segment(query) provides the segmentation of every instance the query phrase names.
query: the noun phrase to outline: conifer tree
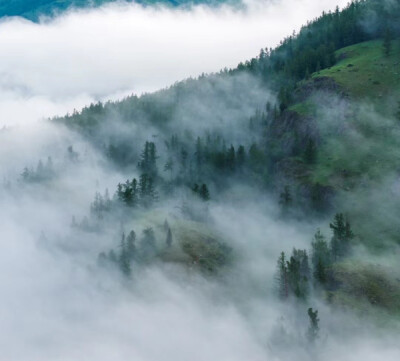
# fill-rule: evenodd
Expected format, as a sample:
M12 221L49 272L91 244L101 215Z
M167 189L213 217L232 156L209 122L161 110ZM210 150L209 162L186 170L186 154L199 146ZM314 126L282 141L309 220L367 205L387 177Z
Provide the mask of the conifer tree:
M279 204L281 205L282 211L286 213L292 205L293 201L290 189L291 188L287 185L286 185L280 195Z
M308 340L311 342L315 342L316 340L319 336L319 325L318 310L313 311L313 310L314 309L310 308L308 310L308 314L310 323L307 334Z
M157 156L157 152L155 143L146 141L144 147L144 148L141 154L140 160L138 164L139 169L144 173L145 173L152 177L156 177L157 175L157 168L156 161L158 157Z
M245 162L245 149L243 145L240 145L238 148L236 160L236 163L239 168L242 168Z
M286 257L284 252L282 252L278 260L277 265L276 281L277 285L277 292L280 299L283 300L287 299L289 295L288 273L287 266Z
M312 255L311 257L313 269L313 274L314 278L318 283L323 284L327 283L328 275L328 268L331 263L331 256L328 244L325 239L320 230L317 230L312 243Z
M141 257L143 261L147 261L154 257L156 253L156 241L153 229L149 227L145 229L144 228L140 244L140 249Z
M131 275L131 271L130 258L127 251L127 245L125 239L125 235L123 232L121 239L120 248L120 252L119 256L118 261L119 266L123 274L128 277Z
M134 231L132 230L129 234L126 239L126 249L128 258L132 260L133 259L135 258L136 254L136 244L135 246L136 239L136 235Z
M171 247L173 241L171 229L168 227L166 242L166 244L168 248Z
M235 148L231 145L227 152L226 159L226 164L229 171L234 171L235 169L236 163Z
M200 186L199 194L201 199L206 202L210 200L210 196L208 188L206 184L202 184L201 188Z
M333 223L329 224L333 232L333 235L331 241L331 251L334 262L341 258L345 256L349 253L350 249L350 243L354 236L349 223L341 212L335 215Z

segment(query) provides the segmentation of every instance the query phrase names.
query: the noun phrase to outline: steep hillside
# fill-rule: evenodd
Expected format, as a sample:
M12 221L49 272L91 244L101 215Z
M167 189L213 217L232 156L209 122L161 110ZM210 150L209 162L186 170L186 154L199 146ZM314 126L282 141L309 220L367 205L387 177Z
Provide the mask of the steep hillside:
M397 313L399 304L395 302L399 287L390 270L375 269L367 273L369 262L355 257L366 249L377 256L389 251L396 253L400 244L397 215L400 211L398 197L400 166L400 69L400 32L397 21L400 17L400 4L368 0L351 2L342 12L324 14L303 28L300 33L287 38L275 49L263 49L259 56L233 69L195 79L189 79L152 94L133 96L118 102L93 104L80 111L52 121L66 125L83 135L104 154L109 166L130 175L139 172L140 177L119 184L113 199L115 209L121 208L129 215L142 207L151 208L158 202L171 202L177 195L190 194L189 205L182 206L183 213L189 220L206 224L206 229L212 224L204 212L204 205L211 200L217 204L225 204L234 199L235 208L266 196L279 211L278 218L283 222L321 222L321 228L335 215L330 227L332 234L329 240L318 231L311 246L312 272L307 267L302 275L298 264L308 264L307 250L294 250L290 258L281 253L282 297L307 298L311 284L333 303L352 305L362 292L369 307L380 306L391 313ZM176 229L182 239L181 250L193 260L207 253L202 261L207 269L224 260L223 253L228 250L218 239L205 237L206 231L196 232L197 226L184 232L187 222ZM167 260L182 256L169 251L162 256ZM288 286L287 275L291 271L293 278ZM364 27L366 21L375 23L373 27Z

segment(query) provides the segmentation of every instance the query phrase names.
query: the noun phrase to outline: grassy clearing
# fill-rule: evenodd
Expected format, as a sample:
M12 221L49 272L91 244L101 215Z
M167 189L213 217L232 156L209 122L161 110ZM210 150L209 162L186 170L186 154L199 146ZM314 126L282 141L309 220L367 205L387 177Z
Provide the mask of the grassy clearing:
M328 296L331 302L340 305L352 308L364 314L368 314L372 316L376 314L378 320L387 320L387 317L380 317L384 314L394 316L398 319L400 315L400 275L398 270L392 268L380 266L375 264L363 263L355 261L347 261L337 264L333 269L333 276L340 286L336 291L331 292Z
M326 76L332 78L352 96L360 98L364 98L381 99L386 97L395 95L400 96L400 39L392 41L392 50L389 56L384 55L383 44L381 40L366 42L347 47L336 52L337 59L341 59L335 66L321 71L312 75L313 78Z

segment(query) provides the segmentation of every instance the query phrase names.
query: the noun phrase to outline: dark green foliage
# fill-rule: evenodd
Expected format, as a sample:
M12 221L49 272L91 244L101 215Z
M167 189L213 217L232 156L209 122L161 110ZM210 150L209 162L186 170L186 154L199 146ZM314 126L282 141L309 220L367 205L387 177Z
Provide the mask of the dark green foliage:
M293 203L293 199L291 193L290 188L289 186L285 186L283 191L281 193L279 199L279 203L281 207L283 213L287 213L288 209L289 210Z
M134 231L132 230L128 235L126 239L126 249L127 257L131 260L135 259L136 255L136 246L135 241L136 243L136 235Z
M158 197L156 190L155 190L153 178L150 175L146 174L142 174L140 177L139 183L139 187L140 201L142 206L146 207L150 207L157 201Z
M307 334L307 337L310 342L314 342L318 339L319 335L319 325L318 310L313 311L313 310L314 309L310 308L308 310L308 314L310 323Z
M265 158L265 154L256 143L253 143L250 147L248 154L248 164L251 170L255 173L262 174L265 169L266 165Z
M227 152L226 159L226 166L228 170L232 172L235 170L236 164L236 156L235 149L232 144Z
M292 255L290 259L287 264L289 287L291 291L296 297L304 299L308 296L309 291L309 287L310 271L308 257L306 250L299 250L293 249Z
M284 252L282 252L277 262L276 283L277 293L280 299L283 300L287 299L289 295L289 290L288 271L287 266L286 257Z
M239 169L243 169L242 168L245 163L246 159L245 149L243 145L240 145L238 148L237 152L236 161L237 166Z
M309 139L306 146L304 153L304 159L306 163L311 165L315 164L317 157L317 148L314 140L313 139Z
M154 180L157 176L157 168L156 161L158 157L157 156L157 152L155 143L146 141L144 148L141 154L140 160L138 164L138 166L141 171L146 174Z
M330 224L330 228L332 229L333 233L330 246L332 256L334 261L338 260L349 254L352 238L353 240L354 236L349 223L341 212L335 215L333 223Z
M206 184L202 184L199 190L199 195L202 200L205 201L205 202L210 200L210 194L208 188Z
M327 283L328 277L328 269L331 264L331 255L330 250L328 244L319 229L315 235L312 244L312 251L311 260L313 268L313 275L315 280L319 283L323 285Z
M168 227L167 235L166 239L166 243L167 247L171 247L173 241L171 229Z
M130 256L128 250L127 244L125 240L125 235L123 232L121 239L119 254L118 260L118 264L121 271L125 276L129 277L131 274Z
M156 255L156 241L153 229L150 227L143 230L142 237L140 243L140 252L141 260L144 261L148 261Z
M338 7L334 12L324 13L319 17L302 28L298 34L294 34L284 39L276 49L266 49L260 53L259 57L251 59L244 64L240 63L236 71L248 71L262 76L266 81L275 84L277 90L281 89L279 98L280 110L286 110L288 100L285 88L287 83L292 83L298 80L306 78L309 74L329 67L335 64L335 50L371 39L383 38L387 29L396 29L394 36L399 36L399 29L397 25L400 19L400 3L392 2L389 7L386 2L379 0L358 0L350 2L341 12ZM374 27L362 25L370 21L374 23ZM371 14L374 14L375 18L371 20ZM286 84L283 88L281 83Z
M202 184L200 187L197 183L193 185L192 191L195 193L204 201L206 202L210 200L210 196L208 188L206 184Z
M135 178L131 181L127 180L124 184L118 184L117 188L116 197L122 204L124 204L129 207L135 207L139 205L140 198L140 191L137 180Z

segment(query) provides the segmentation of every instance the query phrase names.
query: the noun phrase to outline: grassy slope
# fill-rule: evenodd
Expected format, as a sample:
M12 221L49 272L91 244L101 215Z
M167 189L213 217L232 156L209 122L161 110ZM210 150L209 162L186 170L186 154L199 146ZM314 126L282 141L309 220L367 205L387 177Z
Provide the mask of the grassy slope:
M216 274L229 264L232 256L231 251L222 235L214 231L212 227L204 223L187 220L173 216L162 210L155 210L145 214L130 225L132 229L152 227L155 233L157 244L158 255L164 262L180 264L187 266L191 269L199 270L205 274ZM172 245L169 249L165 244L167 232L164 223L166 219L172 232Z
M313 75L313 77L327 76L332 78L352 96L359 98L367 98L374 101L378 100L382 100L387 97L397 96L400 100L400 40L392 42L393 49L388 57L384 54L382 41L377 40L354 45L342 49L336 52L337 59L341 59L336 65Z
M310 83L318 78L329 77L335 81L353 102L344 117L340 117L340 102L331 104L328 117L325 111L321 113L318 108L319 98L310 98L290 108L302 116L315 117L321 128L325 127L327 121L340 123L341 131L323 134L316 164L308 169L309 176L307 182L320 184L334 188L339 195L341 204L345 204L346 211L350 218L360 240L373 249L385 249L394 242L400 243L395 217L387 213L400 211L399 207L391 192L386 192L382 181L396 175L392 172L400 169L400 130L396 119L400 98L400 41L393 41L393 50L389 56L385 56L382 41L371 41L344 48L337 52L338 63L332 67L313 74ZM395 268L385 268L360 261L338 263L333 270L335 278L341 286L336 290L328 294L330 302L352 308L363 314L372 316L381 322L387 322L392 315L400 316L400 276L394 274Z
M303 116L316 117L323 130L322 139L317 163L308 171L309 177L308 182L331 187L337 190L351 190L361 183L367 183L378 180L400 166L400 147L398 130L394 126L395 113L399 111L400 91L400 41L393 43L393 50L389 57L384 56L382 41L371 41L344 48L337 52L337 58L341 60L334 66L312 75L311 82L317 78L328 77L333 78L350 98L358 100L357 104L358 108L347 109L348 114L343 122L337 114L341 112L341 104L330 104L322 113L318 108L318 99L309 98L302 102L294 105L289 109ZM328 133L326 123L341 122L342 131L334 133ZM377 120L376 115L381 115L382 119ZM371 110L377 113L371 117ZM363 106L359 107L362 102Z

